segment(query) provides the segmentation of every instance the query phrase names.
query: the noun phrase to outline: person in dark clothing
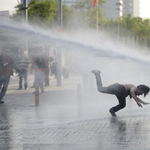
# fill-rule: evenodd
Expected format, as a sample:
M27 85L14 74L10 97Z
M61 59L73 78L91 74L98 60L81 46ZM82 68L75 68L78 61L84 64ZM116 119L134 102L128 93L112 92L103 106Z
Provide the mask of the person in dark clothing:
M49 86L50 84L50 80L49 75L51 71L52 67L51 69L53 58L50 53L49 51L48 58L46 55L47 66L45 76L45 86Z
M13 75L13 67L18 73L19 71L19 70L12 59L11 57L10 59L9 53L9 49L4 49L2 55L0 55L0 86L1 90L0 95L0 103L5 103L2 100L7 90L8 85L10 80L10 75Z
M41 91L41 93L44 93L44 89L43 84L45 74L47 65L45 57L45 55L42 50L41 47L36 49L36 54L33 58L32 65L32 69L33 67L35 71L34 74L35 72L34 82L35 86L37 83L40 87ZM35 93L34 91L33 93Z
M49 78L50 66L48 53L46 52L45 51L44 46L43 48L43 52L45 56L46 66L45 77L44 78L45 86L49 86L49 81L50 79Z
M116 83L111 85L107 87L103 87L101 79L100 72L99 70L94 70L91 72L95 75L97 86L98 91L102 93L113 94L116 96L119 102L120 103L116 106L111 108L109 111L110 112L112 116L116 117L116 116L115 112L120 111L118 110L123 109L126 105L126 97L129 96L134 99L139 107L143 107L142 106L141 104L145 105L150 104L143 101L139 98L136 96L143 95L144 93L144 97L149 93L150 89L148 86L144 85L140 85L136 87L135 85L131 84L122 84Z

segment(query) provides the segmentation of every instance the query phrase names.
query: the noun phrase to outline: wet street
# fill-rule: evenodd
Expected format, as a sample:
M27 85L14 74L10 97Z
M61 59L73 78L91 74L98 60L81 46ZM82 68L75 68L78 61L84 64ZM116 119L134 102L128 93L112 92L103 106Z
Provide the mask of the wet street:
M110 107L117 104L117 101L115 97L101 94L94 90L82 91L81 99L78 99L76 83L82 83L82 77L71 77L67 80L63 79L63 86L59 87L56 86L56 81L53 79L50 87L45 87L45 93L40 95L40 104L37 108L35 105L35 96L31 93L35 90L32 87L27 90L16 90L18 86L15 81L19 79L16 77L12 77L8 91L4 98L5 103L0 105L0 150L122 150L150 150L150 106L144 106L143 108L139 108L134 102L127 102L127 107L116 114L119 116L116 118L112 118L108 111ZM29 76L29 82L32 86L32 76Z

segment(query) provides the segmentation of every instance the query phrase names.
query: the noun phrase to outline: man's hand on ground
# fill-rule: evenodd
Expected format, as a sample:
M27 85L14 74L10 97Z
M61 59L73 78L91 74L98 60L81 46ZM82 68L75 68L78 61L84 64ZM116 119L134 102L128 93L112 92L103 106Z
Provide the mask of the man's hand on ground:
M137 101L137 105L140 107L142 107L142 104L138 102Z

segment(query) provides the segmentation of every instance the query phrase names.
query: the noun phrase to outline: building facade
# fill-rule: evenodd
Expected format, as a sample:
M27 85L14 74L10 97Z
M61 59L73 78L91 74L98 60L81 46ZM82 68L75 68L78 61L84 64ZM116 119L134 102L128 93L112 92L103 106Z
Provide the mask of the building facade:
M0 11L0 20L1 22L5 22L9 21L9 11Z
M123 15L126 16L129 14L131 14L132 17L139 17L140 15L140 1L138 0L123 0Z
M109 18L115 20L120 17L122 16L123 9L122 5L123 7L123 1L121 0L105 0L106 2L106 3L102 5L103 12L104 16L104 18Z
M140 0L104 0L107 2L102 6L103 10L103 13L105 18L109 18L115 20L120 17L123 16L128 16L126 15L131 14L132 17L139 17L140 15Z

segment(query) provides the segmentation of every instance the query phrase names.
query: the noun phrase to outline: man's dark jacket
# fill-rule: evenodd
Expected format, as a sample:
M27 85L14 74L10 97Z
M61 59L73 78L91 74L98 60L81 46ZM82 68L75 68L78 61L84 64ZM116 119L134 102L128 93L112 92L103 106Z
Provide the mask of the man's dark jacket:
M13 75L13 68L17 71L19 72L19 70L15 64L11 57L7 56L9 58L10 62L11 75ZM0 55L0 75L4 74L3 73L4 63L4 57L6 56Z

